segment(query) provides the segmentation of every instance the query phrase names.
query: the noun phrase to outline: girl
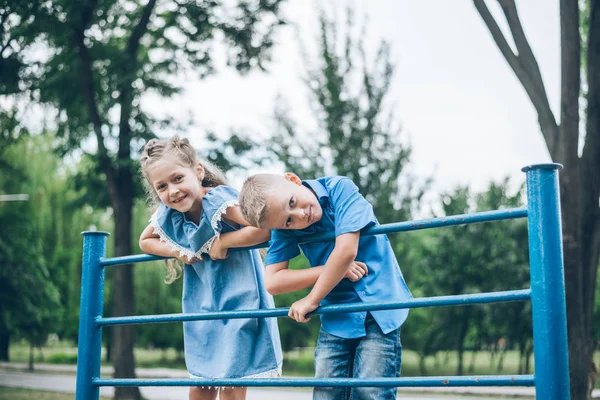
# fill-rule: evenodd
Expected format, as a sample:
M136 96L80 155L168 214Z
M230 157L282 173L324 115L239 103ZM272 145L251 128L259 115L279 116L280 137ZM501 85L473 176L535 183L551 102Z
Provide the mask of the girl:
M274 307L273 300L264 287L263 266L257 250L244 250L228 253L228 248L249 246L267 241L270 236L269 231L250 227L241 215L237 202L237 192L226 185L223 176L197 160L196 151L187 140L176 136L169 140L150 140L145 146L140 159L141 169L150 196L161 203L140 238L140 247L144 252L160 256L175 257L184 263L183 274L184 280L182 306L184 314L240 309L261 309ZM184 344L186 365L191 378L206 378L277 377L281 375L282 354L276 320L272 318L262 319L252 318L184 322ZM220 388L206 387L190 387L189 400L215 399ZM220 400L243 400L246 396L246 388L220 389ZM181 267L169 259L169 271L166 282L170 283L181 275Z

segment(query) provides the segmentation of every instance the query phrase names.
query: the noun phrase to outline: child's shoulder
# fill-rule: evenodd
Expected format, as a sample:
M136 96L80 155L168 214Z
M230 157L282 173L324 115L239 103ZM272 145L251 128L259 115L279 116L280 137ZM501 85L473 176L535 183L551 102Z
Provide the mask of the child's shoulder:
M219 185L209 190L203 199L203 203L221 203L225 201L236 200L238 199L239 195L238 191L231 187L226 185Z
M331 176L327 176L315 179L320 183L328 189L338 187L336 186L350 185L354 185L353 181L349 177L338 175Z
M347 191L348 190L354 191L359 189L358 188L353 181L349 178L345 176L338 176L330 176L317 179L325 188L330 195L333 194Z

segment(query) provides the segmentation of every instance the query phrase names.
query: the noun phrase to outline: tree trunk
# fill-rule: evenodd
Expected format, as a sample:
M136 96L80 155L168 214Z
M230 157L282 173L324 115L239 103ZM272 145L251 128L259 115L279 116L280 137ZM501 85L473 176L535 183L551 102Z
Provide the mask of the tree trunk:
M112 334L111 336L112 331L111 331L106 335L105 344L106 353L105 354L105 361L109 363L112 359L112 355L111 357L112 351ZM111 304L111 308L112 310L112 306Z
M600 73L600 1L594 0L582 3L584 7L589 7L588 31L584 32L586 24L580 24L579 2L575 0L560 0L561 78L561 106L560 127L556 123L549 107L545 90L540 84L541 74L523 32L514 0L499 0L518 50L516 55L507 42L483 0L473 0L477 9L502 53L521 82L538 113L541 130L553 161L563 164L565 169L560 173L560 194L562 213L569 360L571 400L590 399L595 378L593 361L592 322L600 247L600 210L599 206L600 184ZM585 108L580 106L581 76L581 43L587 41L585 56L587 71L587 104ZM579 111L587 110L585 135L580 135L580 122ZM585 143L580 155L580 136Z
M459 334L457 346L458 358L457 375L461 377L464 373L463 359L464 357L464 343L468 329L469 325L470 315L470 309L465 309L463 314L461 330Z
M587 284L584 294L584 300L586 304L585 314L589 341L590 361L588 373L588 399L591 399L591 392L595 385L597 369L593 361L593 352L595 348L593 341L593 313L600 253L600 209L599 205L600 185L600 126L600 1L596 0L588 3L591 7L590 12L587 51L587 98L586 141L582 156L582 167L585 173L583 185L589 188L582 193L584 197L583 204L584 215L582 215L583 231L582 257L584 272L584 280Z
M28 366L28 370L32 372L34 371L34 347L31 343L30 345L29 358Z
M425 362L425 357L424 355L420 355L419 362L419 370L421 375L424 376L428 373L427 372Z
M499 355L497 367L497 372L499 373L503 370L503 366L504 360L506 353L506 348L504 348L500 353Z
M10 361L9 352L10 336L10 332L1 328L0 329L0 361Z
M469 364L468 372L471 374L475 371L475 364L477 355L477 351L473 350L471 352L470 366Z
M525 357L525 367L524 374L529 374L530 368L530 364L533 347L529 345L526 351Z
M123 167L118 173L119 178L116 186L118 195L111 198L114 210L115 232L114 240L115 256L131 255L132 251L132 210L133 200L131 171ZM111 353L114 369L114 378L135 377L135 364L133 350L135 342L134 325L119 325L112 327ZM133 265L119 265L112 272L113 285L112 316L127 316L134 315ZM138 387L115 387L115 399L128 399L140 400L141 396Z
M518 348L519 346L519 357L518 374L524 374L524 367L526 354L525 345L523 342L520 342Z
M593 304L586 304L583 298L583 273L584 269L581 257L581 239L580 198L577 194L582 190L577 167L566 165L560 176L560 186L563 229L564 260L565 272L565 283L567 303L567 316L569 363L571 398L575 400L582 400L587 399L588 373L592 355L591 348L591 330L589 333L585 321L585 315Z

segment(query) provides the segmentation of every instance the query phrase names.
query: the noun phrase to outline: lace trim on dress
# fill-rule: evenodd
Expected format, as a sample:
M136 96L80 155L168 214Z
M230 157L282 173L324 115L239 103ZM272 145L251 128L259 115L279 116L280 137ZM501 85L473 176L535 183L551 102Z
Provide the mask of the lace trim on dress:
M220 237L219 223L222 219L222 217L226 212L227 208L235 206L239 204L237 200L231 200L224 202L214 214L211 221L211 226L214 232L214 236L209 239L201 248L196 254L208 253L212 245L216 238Z
M158 210L152 216L149 221L153 229L153 234L158 234L160 241L164 242L168 245L170 249L178 252L180 256L186 256L188 260L190 260L195 257L199 258L202 252L198 252L194 253L192 250L187 249L173 241L164 231L160 226L158 222Z
M271 370L252 375L245 376L238 379L252 379L275 378L280 378L282 375L282 366L281 364L275 369ZM200 376L189 373L189 377L193 379L210 379ZM230 387L212 386L202 386L203 389L204 387L211 388L220 388L223 390Z

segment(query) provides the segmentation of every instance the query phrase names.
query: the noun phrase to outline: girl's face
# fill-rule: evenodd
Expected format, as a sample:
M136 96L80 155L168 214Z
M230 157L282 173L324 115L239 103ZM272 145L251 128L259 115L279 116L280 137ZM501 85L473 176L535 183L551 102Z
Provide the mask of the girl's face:
M201 211L201 202L205 193L200 182L204 177L204 170L201 164L198 162L195 168L182 166L175 155L170 154L163 157L149 167L148 174L150 183L159 197L160 201L168 207L184 213Z

